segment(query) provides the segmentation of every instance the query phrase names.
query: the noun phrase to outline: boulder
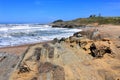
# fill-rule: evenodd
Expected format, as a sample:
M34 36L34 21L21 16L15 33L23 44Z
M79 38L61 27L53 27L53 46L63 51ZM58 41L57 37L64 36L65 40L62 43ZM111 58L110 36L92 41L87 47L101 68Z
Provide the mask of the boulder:
M64 68L58 65L55 65L49 62L44 62L46 63L40 63L39 70L39 72L40 74L45 73L52 72L53 78L53 80L65 80L65 75Z
M60 39L55 38L54 38L52 42L54 44L60 41L58 40Z
M64 37L63 37L58 41L61 42L65 42L66 38Z
M104 55L104 54L109 53L109 54L113 54L112 49L111 51L110 47L102 45L100 45L98 46L97 44L97 47L95 43L92 43L90 46L91 55L94 57L98 57L96 58L101 57L105 56Z
M78 33L74 33L73 36L78 37L83 37L81 33L80 35L80 32L76 32Z

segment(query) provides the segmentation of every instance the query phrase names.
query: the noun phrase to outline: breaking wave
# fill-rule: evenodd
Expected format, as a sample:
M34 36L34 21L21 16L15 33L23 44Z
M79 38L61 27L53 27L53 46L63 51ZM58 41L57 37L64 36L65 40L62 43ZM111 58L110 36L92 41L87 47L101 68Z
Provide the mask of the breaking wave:
M51 26L47 25L31 25L28 24L24 25L9 25L3 26L5 27L0 26L0 47L12 46L19 45L27 44L32 43L42 42L51 40L55 38L59 38L60 39L62 37L67 37L73 35L73 33L80 31L82 30L80 29L76 29L60 28L52 28Z

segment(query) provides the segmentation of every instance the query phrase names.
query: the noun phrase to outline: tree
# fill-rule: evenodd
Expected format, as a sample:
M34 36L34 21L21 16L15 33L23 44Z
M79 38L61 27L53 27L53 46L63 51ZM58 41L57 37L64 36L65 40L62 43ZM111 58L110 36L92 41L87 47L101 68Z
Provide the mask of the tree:
M93 14L94 15L90 15L89 18L95 18L97 16Z

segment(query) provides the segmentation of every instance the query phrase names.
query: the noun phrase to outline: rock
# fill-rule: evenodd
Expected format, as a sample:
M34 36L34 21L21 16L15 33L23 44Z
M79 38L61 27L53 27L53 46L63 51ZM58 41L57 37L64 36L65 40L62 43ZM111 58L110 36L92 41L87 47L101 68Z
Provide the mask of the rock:
M117 46L117 48L120 48L120 46Z
M52 72L53 78L53 80L65 80L65 75L64 68L57 65L53 65L52 63L46 62L44 63L40 63L39 70L40 73L45 73Z
M76 37L72 36L69 37L70 43L72 43L76 42Z
M103 80L119 80L119 78L116 79L117 75L115 75L115 73L109 71L103 70L98 70L98 74L102 77Z
M64 68L59 66L54 66L53 73L53 80L65 80L65 75Z
M52 43L54 44L60 41L56 38L54 38Z
M90 46L91 55L94 57L98 57L96 58L100 57L104 57L102 56L107 53L112 54L112 50L110 49L111 48L103 45L96 46L95 43L92 43Z
M46 73L52 71L53 67L53 63L52 65L50 62L46 62L44 63L40 63L39 69L39 73Z
M50 58L54 58L54 50L55 48L54 47L50 47L48 50L48 57Z
M41 53L41 49L42 51L41 47L37 47L34 49L34 53L25 60L26 61L39 61L40 59Z
M73 36L78 37L83 37L82 34L81 35L78 31L77 33L74 33Z
M65 37L63 37L58 41L61 42L65 42L66 38L65 40Z
M110 39L108 38L103 38L102 41L110 41Z
M118 38L120 39L120 35Z
M93 29L91 30L81 31L74 34L74 36L78 36L78 34L81 34L82 36L86 36L88 39L95 40L100 40L102 38L100 32L99 33L98 29ZM79 35L79 36L80 36L81 35Z
M114 70L118 70L120 73L120 65L116 65L118 66L112 66L113 71Z
M65 41L67 43L71 42L70 41L69 38L66 38Z
M87 45L87 41L81 41L79 44L80 47L83 47Z
M10 77L13 72L14 68L15 67L19 60L19 59L18 55L9 53L1 53L0 51L0 60L1 58L0 65L0 80L9 80ZM13 66L14 64L14 67Z
M0 62L4 60L7 56L0 56Z
M66 24L62 23L64 24L60 23L56 23L51 25L53 26L51 27L55 27L64 28L73 28L80 27L80 25L70 24Z
M44 46L43 47L47 49L51 46L50 45L46 43L42 45Z
M93 42L90 46L91 55L94 57L96 57L98 52L98 51L95 44Z
M71 45L69 46L73 48L74 46L75 45Z
M31 46L27 52L24 55L21 61L20 60L20 65L16 70L16 67L12 75L13 77L14 75L16 76L10 79L13 80L55 80L96 80L105 80L118 79L119 75L111 75L115 73L111 72L114 70L116 74L119 74L119 62L118 60L105 55L106 54L112 54L113 47L114 47L111 41L108 41L107 39L97 41L88 39L89 38L83 37L81 38L79 34L81 34L81 32L68 38L62 38L59 40L56 38L54 39L55 43L56 44L54 44L50 42L48 43L38 44ZM113 63L116 62L118 62L118 66L114 67L111 68L110 63L111 61L111 64L113 59ZM89 35L89 32L85 33L86 34L90 37L92 38L91 36L92 34L92 30ZM93 57L98 58L102 58L100 59L93 59ZM109 42L112 44L110 46L108 43ZM86 53L91 53L91 55L90 55ZM103 55L105 58L102 59ZM17 73L15 72L19 72L19 74Z
M31 80L38 80L37 77L33 77Z
M37 61L40 60L41 53L41 49L42 48L39 47L35 48L35 51L34 56L35 56Z
M30 72L30 68L29 67L21 66L20 65L18 74L23 73Z

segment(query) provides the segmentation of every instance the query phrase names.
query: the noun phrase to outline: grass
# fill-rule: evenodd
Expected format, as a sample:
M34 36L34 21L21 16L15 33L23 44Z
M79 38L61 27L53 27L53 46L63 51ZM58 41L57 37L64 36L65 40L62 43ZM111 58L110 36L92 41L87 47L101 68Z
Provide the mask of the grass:
M98 25L105 24L111 24L120 25L120 17L104 17L98 16L96 17L95 15L94 17L84 18L79 18L71 21L67 21L59 20L54 21L54 24L62 24L60 23L65 24L70 24L81 25L85 25L89 24L98 23Z

